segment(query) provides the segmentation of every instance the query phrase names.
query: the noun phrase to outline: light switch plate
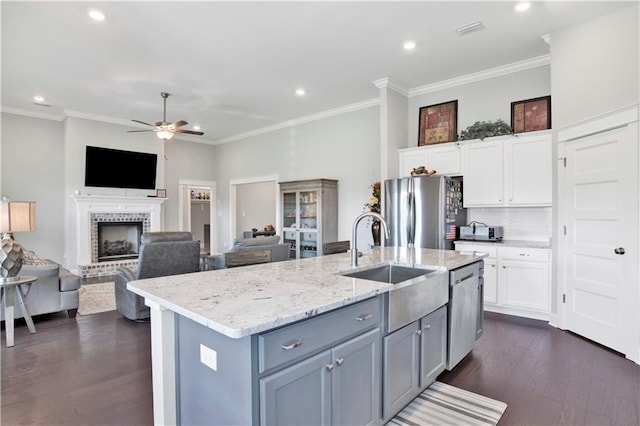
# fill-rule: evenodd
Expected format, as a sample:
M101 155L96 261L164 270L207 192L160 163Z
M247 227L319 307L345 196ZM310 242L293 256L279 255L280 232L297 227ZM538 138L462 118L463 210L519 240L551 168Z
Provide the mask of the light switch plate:
M200 361L205 365L215 371L217 371L217 352L214 350L200 343Z

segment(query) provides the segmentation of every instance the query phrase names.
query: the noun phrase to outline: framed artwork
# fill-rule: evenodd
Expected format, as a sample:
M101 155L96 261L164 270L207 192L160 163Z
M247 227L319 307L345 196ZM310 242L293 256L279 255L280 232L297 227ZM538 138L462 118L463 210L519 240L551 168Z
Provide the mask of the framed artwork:
M419 111L419 129L418 146L455 141L457 132L457 110L458 100L446 102L429 106L421 107Z
M167 194L167 193L166 189L157 189L156 192L156 196L159 198L166 198Z
M511 126L514 133L519 133L551 129L551 96L542 97L519 101L511 103Z

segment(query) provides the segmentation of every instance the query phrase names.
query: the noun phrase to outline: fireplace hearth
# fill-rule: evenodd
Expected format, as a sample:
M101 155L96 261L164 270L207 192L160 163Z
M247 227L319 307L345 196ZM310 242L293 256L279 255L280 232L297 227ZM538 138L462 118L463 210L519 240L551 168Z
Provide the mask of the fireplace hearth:
M139 253L140 241L143 230L143 221L135 221L133 222L101 222L97 223L98 231L98 254L97 258L98 262L132 259L137 259Z

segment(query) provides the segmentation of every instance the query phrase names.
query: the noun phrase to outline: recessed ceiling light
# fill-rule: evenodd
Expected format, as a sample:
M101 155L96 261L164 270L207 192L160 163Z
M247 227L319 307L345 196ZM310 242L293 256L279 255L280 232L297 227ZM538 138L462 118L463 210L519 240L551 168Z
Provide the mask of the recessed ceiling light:
M200 126L198 125L194 125L193 127L193 131L194 130L198 131L201 130Z
M522 3L518 3L515 7L515 10L518 12L523 12L529 9L531 5L531 3L527 2L520 2Z
M106 16L104 13L98 10L90 10L88 14L89 14L89 17L95 21L96 21L100 22L105 20Z
M32 99L37 103L41 103L45 102L45 98L43 96L37 95Z
M416 46L416 45L415 41L411 40L410 40L403 42L403 48L406 50L411 50L415 48Z
M295 94L299 96L303 96L307 93L306 92L304 89L300 88L297 88L299 89L296 89L295 93L297 93Z

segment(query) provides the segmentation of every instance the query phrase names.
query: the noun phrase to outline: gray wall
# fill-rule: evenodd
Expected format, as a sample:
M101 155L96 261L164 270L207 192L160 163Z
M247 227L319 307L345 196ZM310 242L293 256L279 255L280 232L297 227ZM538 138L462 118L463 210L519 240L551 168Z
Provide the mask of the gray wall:
M218 154L221 159L217 173L218 193L222 215L218 224L219 229L229 229L229 180L276 175L281 182L302 179L329 178L338 180L339 213L338 218L338 239L349 239L353 219L363 211L363 206L369 197L369 185L380 177L379 124L379 108L372 107L292 127L218 146ZM229 246L228 236L219 241L218 248L222 251ZM371 232L366 232L360 241L364 244L372 241Z
M6 113L2 113L2 162L0 166L2 181L1 195L17 201L36 201L36 232L15 233L14 237L25 249L36 251L41 257L48 258L59 262L63 261L64 222L65 206L64 177L65 165L63 139L63 124L59 121L34 118Z
M274 182L259 182L255 183L241 184L236 186L236 238L243 238L243 231L249 231L255 227L259 231L263 231L265 225L270 224L276 226L276 198L277 184Z
M639 103L639 50L639 33L640 9L637 4L619 12L601 17L576 26L552 33L551 42L552 69L551 76L553 95L553 126L555 130L593 118L635 104Z
M510 125L511 117L511 102L551 95L550 66L539 67L506 75L426 94L409 97L408 138L404 147L418 147L418 131L419 111L421 107L458 99L458 109L457 134L477 121L493 121L501 119ZM555 94L552 98L552 103L555 103Z

